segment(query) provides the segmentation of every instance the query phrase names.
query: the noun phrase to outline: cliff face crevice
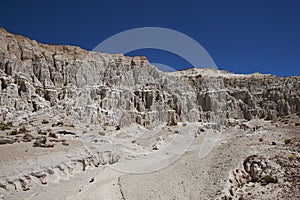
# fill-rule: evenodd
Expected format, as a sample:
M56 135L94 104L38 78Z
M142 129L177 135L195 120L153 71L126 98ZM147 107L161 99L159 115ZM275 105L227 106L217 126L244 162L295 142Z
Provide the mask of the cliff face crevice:
M113 55L95 52L89 52L73 46L59 46L42 44L24 37L11 34L0 28L0 115L2 120L13 120L18 117L37 112L58 115L65 115L85 123L90 123L103 125L126 126L132 123L137 123L149 127L161 123L175 124L179 121L210 121L217 126L225 124L228 119L274 118L296 112L300 112L300 77L279 78L274 76L257 74L247 75L237 75L209 69L191 69L179 72L169 73L163 73L149 63L145 57L128 57L118 54Z

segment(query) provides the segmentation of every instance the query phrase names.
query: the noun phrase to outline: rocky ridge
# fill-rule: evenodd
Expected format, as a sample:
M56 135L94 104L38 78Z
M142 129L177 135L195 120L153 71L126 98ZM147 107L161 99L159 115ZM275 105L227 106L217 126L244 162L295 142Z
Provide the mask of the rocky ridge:
M45 45L21 36L11 34L1 28L0 33L0 101L1 109L0 118L5 121L28 116L28 114L42 112L59 116L63 113L75 120L90 124L100 124L104 126L126 126L132 123L137 123L147 127L153 126L159 123L175 124L179 121L212 121L221 125L227 123L232 119L245 119L262 118L271 119L293 113L300 112L300 99L299 95L300 77L277 77L270 75L257 74L247 75L237 75L211 69L192 69L171 73L163 73L149 63L145 57L127 57L120 54L111 55L97 52L89 52L73 46L67 46Z

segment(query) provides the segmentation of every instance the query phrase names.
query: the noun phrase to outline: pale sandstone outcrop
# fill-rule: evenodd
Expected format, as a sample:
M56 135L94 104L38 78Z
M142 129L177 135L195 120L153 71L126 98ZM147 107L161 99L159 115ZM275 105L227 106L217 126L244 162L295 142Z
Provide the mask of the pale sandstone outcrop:
M146 126L154 126L158 123L165 122L172 126L179 121L212 121L217 128L225 124L228 118L244 119L261 118L273 119L277 116L287 115L291 113L300 112L300 77L294 77L280 78L270 75L255 74L251 75L237 75L211 69L192 69L171 73L163 73L149 63L145 57L129 57L119 54L113 55L95 52L89 52L73 46L67 46L45 45L21 36L11 34L1 28L0 33L0 91L1 118L8 120L37 111L50 110L56 115L65 114L77 120L87 123L118 126L126 126L132 123L137 123Z

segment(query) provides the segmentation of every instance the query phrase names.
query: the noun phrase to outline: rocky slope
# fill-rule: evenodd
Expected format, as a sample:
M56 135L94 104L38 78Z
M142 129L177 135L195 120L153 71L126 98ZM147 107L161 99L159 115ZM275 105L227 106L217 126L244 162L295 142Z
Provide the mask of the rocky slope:
M279 78L271 75L254 74L250 75L236 75L210 69L192 69L180 72L166 74L151 66L145 57L136 57L132 58L121 55L111 55L95 52L88 52L77 47L65 46L45 45L21 36L11 34L1 28L0 33L0 84L1 88L0 99L1 111L0 115L2 120L13 120L19 117L26 117L28 113L41 112L47 112L56 115L66 115L77 121L105 126L125 126L135 122L148 127L163 122L174 124L178 121L213 121L218 127L228 122L228 119L239 119L266 118L271 119L300 111L300 77Z
M21 36L11 34L0 28L0 199L53 199L53 194L59 199L199 199L256 199L262 197L268 199L299 197L299 155L300 77L278 77L260 74L241 75L213 69L191 69L169 73L165 73L150 65L145 57L131 57L86 51L77 47L65 46L45 45ZM215 146L207 156L201 157L200 153L203 146L214 140ZM154 173L131 174L126 172L144 166ZM161 169L156 170L157 162ZM164 160L168 164L163 168Z

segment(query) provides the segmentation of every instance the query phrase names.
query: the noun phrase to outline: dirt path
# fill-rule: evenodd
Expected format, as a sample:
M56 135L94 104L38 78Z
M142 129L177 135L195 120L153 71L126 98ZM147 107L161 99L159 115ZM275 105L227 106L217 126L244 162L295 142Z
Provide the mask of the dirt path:
M52 170L44 169L49 174L45 177L38 173L31 177L30 183L24 182L24 178L12 183L17 191L10 187L8 192L2 189L5 193L4 199L109 199L113 200L154 199L207 199L230 198L237 199L241 197L245 199L256 199L261 196L265 199L276 199L276 194L282 197L291 197L299 195L296 191L298 179L293 175L299 173L299 152L296 148L299 140L299 127L295 127L294 122L286 124L279 121L275 122L262 122L259 127L252 127L251 123L246 122L230 128L223 130L218 141L210 153L205 158L199 158L199 151L208 130L195 137L199 126L190 125L178 127L171 130L162 130L161 132L165 137L166 144L157 151L150 150L153 139L160 138L160 134L155 134L145 141L138 139L133 142L132 138L117 138L111 141L111 145L122 149L127 148L128 152L135 151L134 156L122 157L112 165L98 165L92 157L72 163L58 166ZM238 174L233 173L236 169L243 170L243 162L249 155L260 155L276 164L272 166L281 176L275 174L278 182L265 185L246 179L237 184L231 180L233 174L235 178L241 178ZM60 153L48 153L52 158L53 164L55 158L61 159ZM37 157L38 164L45 162L44 156L48 154L44 152L45 155ZM74 154L66 153L74 159L74 155L83 156L83 152ZM10 157L6 157L6 161L2 161L2 166L6 166ZM288 165L282 165L276 161L284 160ZM21 169L23 165L13 166L11 168ZM113 159L110 152L106 160ZM10 174L7 166L4 172ZM121 133L106 138L111 139ZM166 131L172 133L176 132L176 134L166 134ZM86 156L91 156L85 150ZM24 156L29 163L28 158Z

